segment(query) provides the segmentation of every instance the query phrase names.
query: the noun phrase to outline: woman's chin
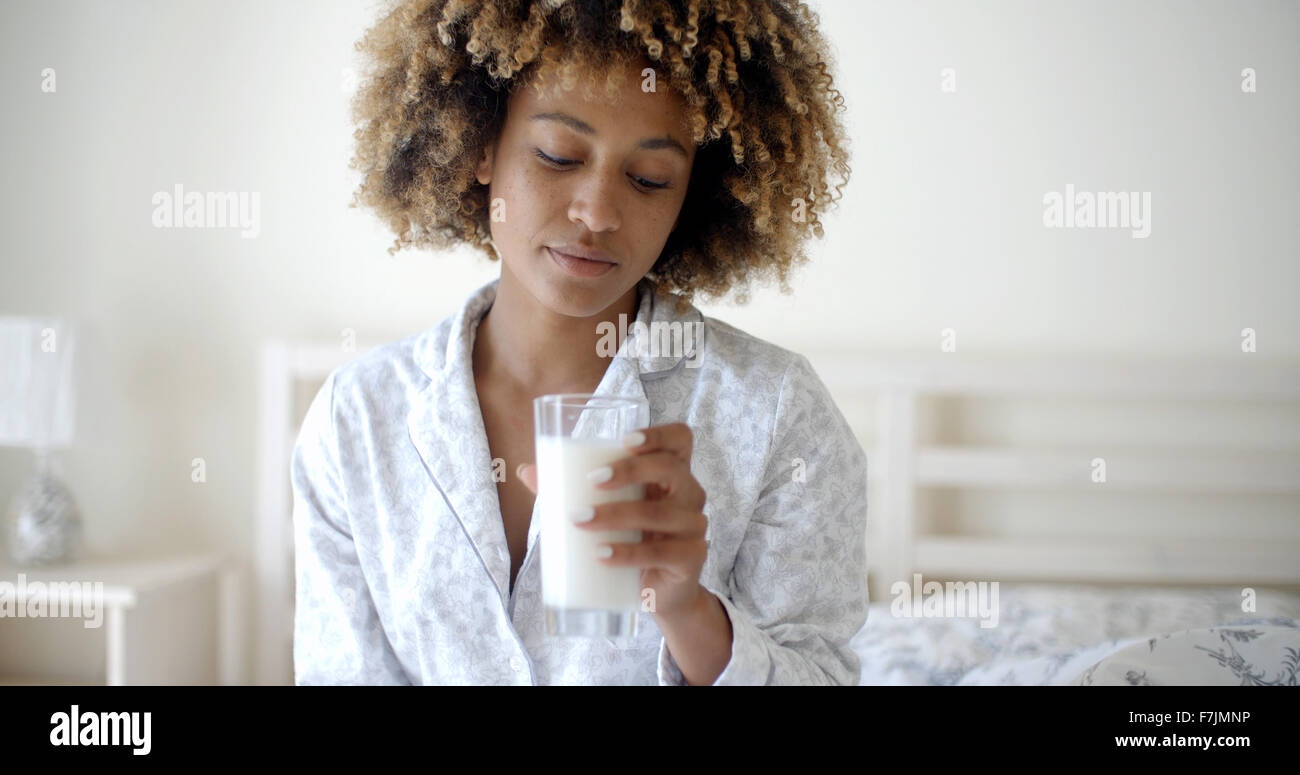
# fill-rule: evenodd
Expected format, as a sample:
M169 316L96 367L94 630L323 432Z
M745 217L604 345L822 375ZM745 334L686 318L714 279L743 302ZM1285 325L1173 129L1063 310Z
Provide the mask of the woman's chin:
M611 280L615 272L608 272L604 276L595 278L578 278L569 276L552 265L539 267L542 271L533 277L540 292L533 295L554 312L572 317L589 317L598 315L619 299L621 291Z

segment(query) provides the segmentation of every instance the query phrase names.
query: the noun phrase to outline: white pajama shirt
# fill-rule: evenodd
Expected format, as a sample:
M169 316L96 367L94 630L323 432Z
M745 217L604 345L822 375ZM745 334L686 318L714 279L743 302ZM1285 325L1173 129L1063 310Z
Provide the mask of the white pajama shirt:
M546 635L541 594L539 516L535 505L525 555L513 590L508 587L511 562L472 367L473 342L478 323L494 301L499 279L476 290L458 310L431 329L376 348L330 373L308 409L291 457L295 559L294 667L296 684L422 684L485 685L610 684L686 685L651 612L639 612L635 638L578 638ZM730 660L713 685L857 684L861 665L849 641L867 619L867 456L806 357L768 343L690 308L678 314L670 297L653 295L642 282L636 319L646 327L628 326L624 351L612 357L596 394L640 396L649 401L651 426L683 421L693 429L692 474L706 491L709 548L699 583L720 599L733 629ZM702 338L682 337L687 349L652 347L642 339L653 323L703 323Z

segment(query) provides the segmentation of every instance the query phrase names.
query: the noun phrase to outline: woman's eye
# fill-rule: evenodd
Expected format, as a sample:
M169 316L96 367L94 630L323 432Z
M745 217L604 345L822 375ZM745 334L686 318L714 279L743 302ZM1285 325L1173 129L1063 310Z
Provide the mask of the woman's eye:
M539 149L535 149L535 153L537 157L550 164L558 166L567 166L576 163L574 160L562 159L551 157Z
M664 182L660 182L650 181L643 178L632 176L634 181L645 187L655 189L663 189L668 187L668 183Z
M535 156L547 164L556 167L565 168L578 163L576 160L565 159L553 157L545 153L539 147L535 151ZM658 182L635 176L630 175L629 178L642 187L652 189L665 189L669 187L669 183L665 182Z

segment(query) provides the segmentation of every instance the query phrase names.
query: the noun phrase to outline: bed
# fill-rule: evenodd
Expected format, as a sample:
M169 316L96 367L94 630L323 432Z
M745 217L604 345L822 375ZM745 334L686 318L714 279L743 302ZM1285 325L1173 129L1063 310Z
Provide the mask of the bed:
M862 359L831 352L809 355L869 449L871 604L867 623L853 639L864 685L1296 685L1300 659L1300 498L1300 460L1293 442L1300 437L1300 369L1256 362L1033 358L958 358L954 353ZM936 603L952 596L945 587L998 584L997 626L983 626L974 605L962 615L918 616L913 591L933 582ZM985 508L1001 530L979 529L978 520L953 517L962 505ZM1022 497L1020 519L1009 519L1014 494Z
M1296 684L1300 654L1300 368L1243 356L1230 361L959 356L955 353L879 356L844 350L806 353L868 451L870 612L851 644L861 659L861 685L1097 684ZM254 683L292 683L293 541L287 466L297 427L312 395L332 369L373 347L270 340L261 352L258 519L255 526L257 603ZM976 587L996 596L996 624L972 615L926 615Z
M981 629L977 618L905 618L890 616L890 603L872 603L867 625L852 642L862 661L861 685L1171 685L1296 685L1300 668L1300 597L1266 590L1253 612L1244 612L1239 588L1206 587L1184 590L1133 586L1110 589L1087 585L1010 584L1001 586L999 626Z

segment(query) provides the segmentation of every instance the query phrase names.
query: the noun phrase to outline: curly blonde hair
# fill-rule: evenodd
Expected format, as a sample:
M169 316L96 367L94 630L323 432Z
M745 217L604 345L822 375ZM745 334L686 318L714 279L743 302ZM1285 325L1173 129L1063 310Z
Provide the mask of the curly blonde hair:
M397 235L389 254L408 247L440 249L468 243L497 258L491 243L488 188L474 177L478 157L503 129L508 96L527 83L539 88L550 76L571 89L579 73L609 72L610 63L657 62L656 76L684 98L697 153L679 221L646 279L658 288L688 301L697 294L717 298L734 291L742 304L748 300L750 280L775 278L787 294L789 269L808 260L802 247L811 232L822 238L821 214L840 197L850 172L847 143L838 114L845 104L830 75L828 47L818 29L819 17L798 0L389 0L389 6L356 45L365 66L353 104L357 146L351 165L364 176L352 204L372 207Z

